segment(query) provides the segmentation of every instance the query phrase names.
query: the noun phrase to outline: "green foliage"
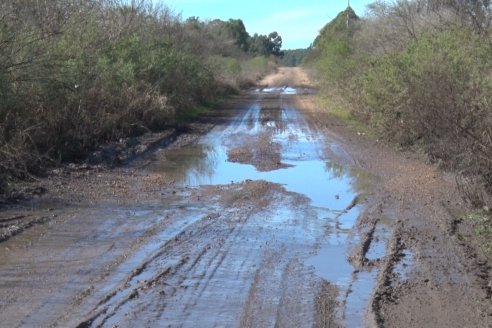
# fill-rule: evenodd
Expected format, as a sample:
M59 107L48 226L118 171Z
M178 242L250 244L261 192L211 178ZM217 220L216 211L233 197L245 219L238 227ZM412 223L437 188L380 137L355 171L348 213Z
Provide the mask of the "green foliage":
M249 41L250 37L246 29L242 20L238 19L231 19L226 23L226 27L229 31L234 40L234 43L236 46L244 51L248 51L249 49Z
M435 35L428 35L411 44L406 51L375 60L362 77L363 83L365 110L372 123L379 128L381 133L403 145L411 145L417 142L423 145L428 153L444 160L450 160L456 165L460 165L456 161L470 145L466 135L467 131L474 134L487 113L486 104L492 99L492 95L488 89L491 79L489 74L492 62L487 54L490 50L489 46L465 31L451 30ZM442 142L449 143L448 147L442 147Z
M431 160L456 171L466 179L466 196L478 205L490 204L492 189L492 114L490 107L492 100L492 48L490 22L491 3L473 8L459 2L433 3L422 9L423 1L404 1L391 3L378 2L370 6L370 16L360 21L350 8L340 14L323 28L313 44L305 61L307 65L316 70L322 84L322 93L342 99L351 110L350 115L371 126L380 137L404 147L417 147L425 152Z
M266 57L262 56L258 56L242 61L232 57L214 56L209 58L208 63L211 69L218 76L219 80L236 90L239 88L249 86L253 84L259 79L273 69L270 60Z
M261 73L265 73L268 71L269 67L269 61L267 57L263 56L257 56L244 63L243 68L246 70L255 71Z
M293 50L284 50L283 53L284 53L283 57L281 61L282 65L290 67L294 67L299 66L303 63L304 59L310 50L306 49L295 49Z
M339 87L343 87L349 84L348 80L352 79L360 61L355 52L353 36L357 28L358 17L350 7L344 11L337 15L337 17L326 25L320 32L313 45L306 57L307 64L317 70L321 76L322 82L331 85L335 84ZM350 21L347 27L347 17Z
M313 44L314 48L318 47L322 47L328 43L333 37L338 38L342 36L352 37L355 31L356 31L354 22L355 23L360 19L350 6L347 9L341 12L337 15L335 19L326 24L320 32L318 36L315 40Z
M243 84L251 84L255 82L261 78L269 72L273 70L271 63L267 57L263 56L257 56L247 61L243 62L242 66L243 76L243 80L244 78Z
M8 177L23 178L39 173L46 167L60 161L81 159L98 144L124 137L161 129L202 112L202 108L224 93L232 90L257 74L263 74L269 67L267 58L256 59L248 54L250 38L241 20L202 22L195 18L182 22L165 8L156 8L146 1L130 5L116 4L111 1L98 1L82 0L74 3L58 0L41 2L33 0L24 1L6 0L0 4L0 94L0 187L3 190Z
M492 218L489 212L481 211L469 214L464 218L471 221L474 226L474 231L484 251L491 255L492 255Z
M268 36L255 34L250 41L249 51L256 55L264 56L268 56L272 55L278 57L283 57L283 52L281 51L282 43L282 39L280 35L276 32L271 32Z
M253 56L267 56L281 57L283 53L281 50L282 44L282 37L276 32L272 32L267 35L256 35L250 36L246 29L242 20L238 19L231 19L227 21L215 20L206 23L200 22L197 18L193 17L186 21L187 27L192 27L193 33L188 33L189 41L196 48L207 52L211 55L219 55L225 57L240 57L238 50L243 56L247 53Z
M209 58L209 64L221 77L225 79L232 78L240 74L242 70L240 61L237 58L218 56L214 56Z

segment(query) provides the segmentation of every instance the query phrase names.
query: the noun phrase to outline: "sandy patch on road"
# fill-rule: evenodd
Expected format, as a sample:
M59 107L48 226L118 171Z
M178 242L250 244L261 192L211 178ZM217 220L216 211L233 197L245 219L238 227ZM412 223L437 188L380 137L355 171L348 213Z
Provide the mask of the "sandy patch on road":
M306 72L306 71L298 67L291 68L287 67L280 67L276 73L268 75L259 82L259 85L263 86L276 87L285 86L306 87L311 88L315 86L311 81Z

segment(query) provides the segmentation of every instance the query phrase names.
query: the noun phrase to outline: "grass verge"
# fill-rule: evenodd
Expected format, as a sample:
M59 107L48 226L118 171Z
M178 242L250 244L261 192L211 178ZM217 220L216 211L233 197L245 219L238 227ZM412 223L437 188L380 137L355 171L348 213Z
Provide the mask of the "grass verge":
M474 232L480 245L483 250L488 256L492 256L492 216L490 212L491 211L481 210L468 214L465 218L470 221L471 221L474 227Z

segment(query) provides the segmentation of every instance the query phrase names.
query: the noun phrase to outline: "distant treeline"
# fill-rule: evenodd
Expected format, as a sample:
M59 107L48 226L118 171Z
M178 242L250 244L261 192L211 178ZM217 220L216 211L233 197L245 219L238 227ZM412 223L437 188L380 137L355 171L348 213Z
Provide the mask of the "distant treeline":
M284 50L283 53L283 57L281 61L282 65L289 67L294 67L299 66L303 63L304 59L308 53L310 49L295 49L293 50Z
M213 103L218 96L230 93L242 86L250 84L271 69L273 64L268 57L281 55L282 39L275 31L268 35L249 35L241 20L203 22L193 17L183 21L166 7L152 5L152 1L80 0L76 1L56 0L45 1L29 0L2 0L0 4L0 192L5 191L11 178L23 178L42 172L43 168L63 161L82 158L99 144L111 140L157 130L176 124L183 116L189 116L197 107Z
M350 110L353 117L371 125L380 137L404 147L410 147L423 150L431 160L457 172L458 180L468 198L477 205L491 204L492 185L492 3L487 0L467 1L457 0L407 0L393 2L377 1L367 7L367 15L361 19L349 8L324 27L315 41L306 59L307 65L317 70L325 94L332 99L341 99L341 104Z

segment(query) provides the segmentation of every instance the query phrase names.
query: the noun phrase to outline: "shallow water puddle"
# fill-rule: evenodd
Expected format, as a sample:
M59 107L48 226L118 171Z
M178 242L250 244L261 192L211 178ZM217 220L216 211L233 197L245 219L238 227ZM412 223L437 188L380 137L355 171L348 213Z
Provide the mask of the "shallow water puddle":
M353 278L352 283L347 291L343 316L346 327L359 327L368 326L364 324L364 317L369 300L371 296L373 287L377 277L378 271L374 269L370 271L361 271L353 274Z
M225 128L217 128L208 133L198 144L182 149L164 151L159 156L163 157L149 168L155 172L161 172L173 177L177 184L185 186L223 185L250 180L262 180L283 185L287 191L294 192L308 197L317 215L319 231L317 241L320 246L316 255L305 260L305 265L313 267L317 275L340 288L340 303L345 305L341 318L348 327L358 327L362 325L366 305L373 287L377 272L355 272L354 268L348 261L348 253L355 240L351 233L360 213L360 208L356 206L348 209L357 195L355 176L349 169L335 165L324 156L325 147L338 147L311 129L300 113L285 98L296 93L296 89L285 87L256 90L259 100L253 104L241 115ZM266 172L260 172L253 165L230 162L228 156L232 139L244 136L256 136L265 131L271 133L271 141L280 144L281 168ZM279 113L262 120L262 95L280 94L278 109ZM382 243L375 252L379 256L384 246ZM326 235L323 230L330 231Z
M259 112L261 108L259 104L253 104L245 113L224 130L213 130L203 138L199 144L179 149L167 151L162 154L164 160L155 162L150 169L173 177L177 184L187 186L214 185L221 185L250 180L263 180L284 185L287 190L301 194L310 198L314 206L324 207L333 210L343 210L349 205L356 195L352 187L353 178L349 175L349 171L327 160L322 160L325 141L323 137L310 131L309 127L299 112L293 107L285 106L281 108L281 122L260 122ZM288 166L276 170L265 172L258 171L253 165L229 162L227 153L229 149L228 142L232 137L243 134L257 134L260 130L270 128L276 129L271 140L280 143L282 163ZM277 130L278 126L286 126Z
M319 249L316 255L306 260L306 264L314 266L317 272L322 278L339 287L340 293L338 301L344 305L340 315L346 327L360 327L364 326L365 309L370 298L377 276L377 270L365 271L355 271L353 266L348 261L348 257L351 249L359 240L358 236L351 234L353 228L360 214L360 208L356 206L348 211L338 216L335 220L330 221L331 230L333 231L328 238L327 242Z
M414 256L411 250L407 249L404 249L403 252L402 257L398 263L395 267L395 272L400 276L398 277L402 280L408 280L409 276L410 276L413 265L414 260Z
M391 224L388 219L383 217L377 224L374 232L372 238L370 246L365 256L369 260L375 260L380 259L385 256L386 252L386 247L388 243L391 236Z

